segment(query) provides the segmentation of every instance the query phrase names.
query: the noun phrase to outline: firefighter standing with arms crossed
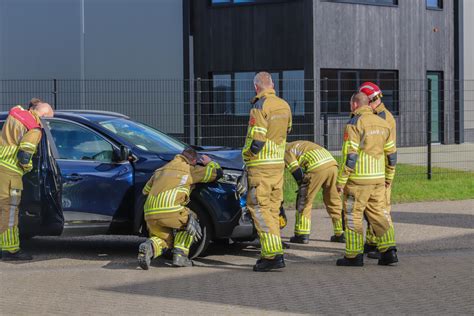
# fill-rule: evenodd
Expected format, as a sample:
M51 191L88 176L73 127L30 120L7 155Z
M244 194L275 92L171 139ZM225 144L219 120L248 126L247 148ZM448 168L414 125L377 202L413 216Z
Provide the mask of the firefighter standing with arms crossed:
M279 221L280 206L283 199L283 178L285 165L284 158L287 133L291 130L292 120L290 107L284 100L276 96L272 79L270 74L266 72L259 72L254 79L254 87L257 95L252 101L253 107L250 112L249 124L245 144L242 151L242 156L248 172L248 184L247 205L258 233L261 245L261 257L253 267L253 271L262 272L285 267Z
M296 219L295 223L294 236L290 238L290 242L306 244L309 242L309 237L311 230L311 213L313 201L318 192L322 187L323 193L323 199L328 213L332 219L334 235L330 239L331 242L345 242L343 229L342 208L342 202L336 186L336 182L338 171L337 163L329 151L322 147L310 141L296 141L287 144L285 154L285 163L288 169L292 174L298 185L298 191L296 205Z
M346 245L344 258L337 260L337 266L363 266L363 253L364 249L363 232L363 216L366 215L377 239L377 246L380 253L379 265L387 265L398 262L395 244L394 229L390 215L385 209L385 190L391 183L395 174L396 158L396 147L394 137L387 122L373 113L373 111L369 106L369 99L365 94L360 92L353 95L351 99L351 110L354 115L346 126L342 153L343 157L343 163L340 168L337 184L338 191L344 194L345 230Z
M52 117L54 114L50 105L38 99L33 99L30 103L29 110L24 110L21 106L17 106L11 109L1 132L0 143L0 241L1 257L3 261L9 261L32 260L31 256L20 249L20 245L18 223L18 209L21 199L21 193L23 189L22 176L32 170L32 158L42 137L41 124L40 117Z
M195 150L189 147L180 154L176 155L174 159L161 168L157 169L154 174L144 187L143 192L147 197L144 207L144 214L150 238L139 246L138 263L142 269L148 270L152 259L159 257L167 250L172 249L173 257L173 266L178 267L192 266L192 261L188 258L191 245L202 237L201 229L198 221L186 206L193 186L198 183L205 183L214 181L222 177L223 172L218 163L212 161L209 157L204 155L200 157Z
M359 88L359 92L366 94L369 99L369 106L373 109L374 113L383 119L386 120L390 127L390 131L393 136L396 145L396 122L393 116L383 103L381 99L383 97L382 92L379 87L375 84L371 82L363 82ZM368 225L366 233L366 241L364 247L364 253L368 253L367 254L369 258L378 259L380 255L377 249L377 241L374 234L372 227ZM391 192L392 184L386 188L386 210L389 214L391 210Z

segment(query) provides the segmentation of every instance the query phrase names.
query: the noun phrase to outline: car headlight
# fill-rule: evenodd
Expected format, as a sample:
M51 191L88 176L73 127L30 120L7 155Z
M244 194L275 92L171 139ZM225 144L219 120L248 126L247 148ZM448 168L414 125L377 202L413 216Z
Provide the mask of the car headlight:
M242 173L242 171L234 170L223 169L223 174L222 178L219 179L218 182L228 184L236 185L238 177L240 177Z

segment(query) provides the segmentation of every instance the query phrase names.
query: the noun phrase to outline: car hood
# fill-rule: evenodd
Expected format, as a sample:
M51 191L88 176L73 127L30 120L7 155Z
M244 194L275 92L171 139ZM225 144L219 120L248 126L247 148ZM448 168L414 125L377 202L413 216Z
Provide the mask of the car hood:
M215 161L224 169L242 170L244 164L241 155L241 149L235 149L228 147L224 147L211 146L207 147L197 147L199 154L203 154L208 155L211 159ZM166 161L171 161L177 153L176 154L170 153L168 154L159 154L160 158Z

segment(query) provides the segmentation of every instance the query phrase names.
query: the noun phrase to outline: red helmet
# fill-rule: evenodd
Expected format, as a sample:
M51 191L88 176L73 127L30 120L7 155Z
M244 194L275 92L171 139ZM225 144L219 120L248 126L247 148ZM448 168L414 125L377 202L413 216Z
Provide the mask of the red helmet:
M366 94L370 101L371 102L375 101L380 98L383 97L382 92L379 87L375 84L371 82L366 82L362 83L358 90L363 93Z

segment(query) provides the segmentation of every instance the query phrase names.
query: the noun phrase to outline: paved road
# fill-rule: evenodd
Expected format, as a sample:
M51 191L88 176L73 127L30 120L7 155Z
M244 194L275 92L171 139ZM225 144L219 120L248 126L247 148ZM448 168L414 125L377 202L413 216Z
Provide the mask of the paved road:
M287 268L282 272L262 273L250 272L258 251L250 245L214 246L207 257L199 259L193 268L176 269L169 267L169 262L162 260L154 262L151 271L141 271L136 268L136 249L142 239L133 237L99 236L83 238L35 238L25 243L24 247L35 255L35 261L21 264L0 263L0 315L96 314L111 315L138 314L145 315L168 314L301 314L305 313L316 314L474 314L474 242L474 200L459 202L415 203L395 206L393 214L399 246L400 265L393 267L380 267L370 259L363 268L335 267L335 260L343 254L343 245L326 242L330 235L330 220L323 210L313 212L314 233L310 244L294 246L286 252ZM285 235L289 237L290 229L285 229Z

